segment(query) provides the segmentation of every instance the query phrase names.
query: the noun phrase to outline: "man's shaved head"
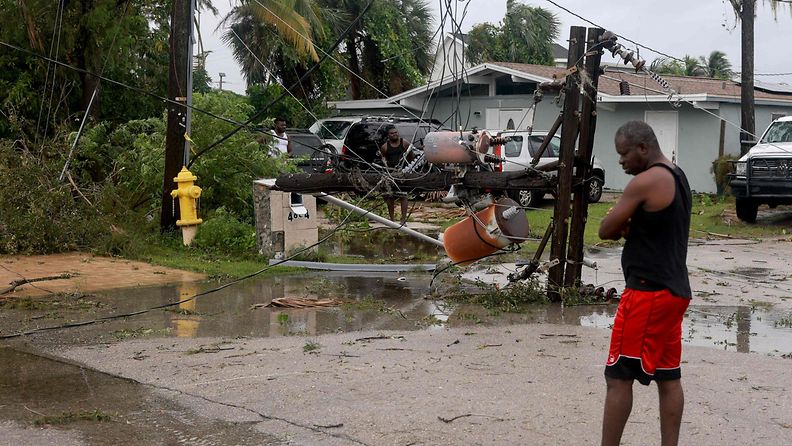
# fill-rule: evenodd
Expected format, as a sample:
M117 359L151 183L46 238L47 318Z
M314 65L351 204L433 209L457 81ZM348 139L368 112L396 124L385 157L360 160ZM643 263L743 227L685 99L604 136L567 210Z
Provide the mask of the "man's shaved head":
M657 139L653 130L649 125L642 121L637 120L633 120L622 125L617 131L615 135L615 140L619 142L620 138L627 146L635 147L642 143L646 148L659 151L660 149Z

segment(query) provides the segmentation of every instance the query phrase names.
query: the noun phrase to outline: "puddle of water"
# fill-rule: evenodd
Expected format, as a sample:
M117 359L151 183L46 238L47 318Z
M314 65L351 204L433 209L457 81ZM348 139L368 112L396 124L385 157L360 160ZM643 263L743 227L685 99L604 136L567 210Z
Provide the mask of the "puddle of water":
M728 273L758 279L765 279L769 277L774 270L770 268L760 267L739 267L728 271Z
M347 231L337 233L322 245L329 247L330 253L336 255L365 258L366 262L376 259L384 261L399 261L416 258L436 261L445 255L444 251L437 246L417 238L392 229L384 228L359 232ZM324 235L320 234L320 238Z
M48 428L64 431L77 432L82 444L138 445L142 444L261 445L283 444L271 437L254 430L251 423L244 424L216 421L199 417L139 384L75 366L6 348L0 346L0 419L13 422L18 426L39 430L35 423L44 419L43 415L50 417L61 416L66 413L96 412L110 417L110 421L76 421L60 425L50 424Z
M212 337L313 335L364 330L412 330L446 326L498 325L532 323L582 325L607 329L612 325L616 305L562 307L555 305L529 307L524 313L491 315L488 310L472 305L449 305L442 301L425 298L431 278L430 274L412 273L398 274L331 272L311 272L249 280L166 311L157 310L128 319L39 335L36 341L56 345L65 343L110 342L143 336ZM683 326L686 344L743 352L783 355L792 353L792 316L768 309L744 307L691 306ZM95 315L124 313L175 301L214 287L216 283L189 283L173 286L117 290L89 298L96 306ZM284 297L316 297L340 299L351 303L339 307L315 309L260 308L274 299ZM57 309L60 319L36 318L48 314L46 309L37 312L16 310L16 316L25 327L53 325L63 320L83 320L89 317L86 311ZM13 312L3 311L0 315L3 325Z

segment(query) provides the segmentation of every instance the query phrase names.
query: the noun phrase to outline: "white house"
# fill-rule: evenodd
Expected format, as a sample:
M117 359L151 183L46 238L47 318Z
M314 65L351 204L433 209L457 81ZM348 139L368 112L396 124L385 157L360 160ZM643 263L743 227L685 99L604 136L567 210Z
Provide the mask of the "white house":
M630 179L620 168L613 146L613 136L617 128L626 121L636 119L647 121L654 128L663 151L687 172L692 188L699 192L715 192L716 188L711 168L712 162L722 154L739 154L740 86L735 81L696 77L663 76L677 94L671 98L658 83L645 74L608 68L600 78L597 100L598 115L594 151L606 170L606 187L621 190ZM548 95L532 110L533 94L539 84L564 76L564 68L549 66L496 62L482 64L466 69L464 75L446 76L376 103L378 108L369 108L364 101L341 101L333 103L340 114L416 116L443 121L448 128L504 129L511 123L518 128L526 127L531 115L534 130L547 130L561 111L561 102L556 95ZM792 88L758 83L755 91L756 113L756 128L759 133L777 116L792 115ZM629 92L620 89L620 84L629 85Z

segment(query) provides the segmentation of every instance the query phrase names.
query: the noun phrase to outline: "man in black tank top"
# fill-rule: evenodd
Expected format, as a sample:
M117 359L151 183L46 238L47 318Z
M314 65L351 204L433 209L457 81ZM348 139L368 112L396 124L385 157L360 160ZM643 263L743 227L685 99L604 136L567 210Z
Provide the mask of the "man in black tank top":
M684 401L680 370L682 321L691 297L686 261L692 199L688 183L683 171L664 156L651 127L642 121L629 121L616 132L615 143L620 163L626 173L635 176L625 188L620 199L604 218L599 229L600 238L614 240L626 238L621 260L626 286L617 310L605 372L607 387L601 444L618 446L632 407L632 390L634 379L645 385L655 380L658 387L662 446L678 445Z
M401 161L412 161L412 154L408 152L409 147L409 143L400 137L399 133L394 125L390 124L386 127L387 139L380 149L380 153L383 161L388 168L396 168L406 164ZM387 206L390 220L394 220L395 206L395 199L400 198L401 218L401 225L405 225L407 217L408 203L406 192L396 191L384 196Z

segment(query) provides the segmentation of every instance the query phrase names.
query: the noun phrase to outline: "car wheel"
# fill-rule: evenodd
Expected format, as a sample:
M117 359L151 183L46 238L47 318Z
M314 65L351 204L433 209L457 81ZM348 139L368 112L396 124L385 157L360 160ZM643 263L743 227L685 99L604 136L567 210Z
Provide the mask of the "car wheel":
M521 206L529 208L536 207L543 195L540 191L534 190L519 190L521 191L512 192L511 195L514 200L518 202Z
M589 203L597 203L601 198L603 191L603 187L604 183L602 179L598 177L592 177L588 182L586 187L587 197Z
M736 201L736 213L738 218L743 221L749 223L755 223L757 215L758 209L759 204L755 201L747 198L737 198Z

